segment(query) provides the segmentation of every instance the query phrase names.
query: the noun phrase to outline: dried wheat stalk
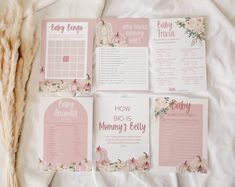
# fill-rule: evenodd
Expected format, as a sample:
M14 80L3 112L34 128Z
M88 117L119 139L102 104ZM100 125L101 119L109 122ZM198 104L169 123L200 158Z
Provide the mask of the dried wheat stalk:
M38 46L38 41L35 36L35 32L32 28L33 22L33 6L27 17L24 19L23 15L24 11L21 4L20 0L10 0L8 3L8 8L6 12L4 12L0 18L0 143L5 151L5 155L0 155L5 157L5 169L3 173L5 175L3 178L2 185L8 187L17 187L18 185L16 173L16 159L20 135L21 133L24 114L24 110L26 102L27 85L31 70L32 65Z

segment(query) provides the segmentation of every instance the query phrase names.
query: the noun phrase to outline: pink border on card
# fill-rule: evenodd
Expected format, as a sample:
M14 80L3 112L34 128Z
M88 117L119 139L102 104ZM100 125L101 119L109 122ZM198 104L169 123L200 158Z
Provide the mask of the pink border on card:
M126 41L126 45L121 46L124 47L149 47L149 20L146 18L99 18L101 19L96 19L95 26L96 32L97 30L97 26L103 21L104 21L106 29L110 31L110 40L113 41L117 36L120 40L124 40ZM138 43L132 42L128 42L129 39L131 39L135 38L135 36L129 35L127 37L126 32L129 31L138 31L142 32L143 30L143 38L139 41L136 42ZM147 25L146 29L147 30L134 28L135 25ZM122 27L125 25L129 25L131 29L126 29Z
M91 76L92 74L92 67L93 51L93 41L94 31L93 33L94 27L94 22L93 20L85 19L48 19L46 20L42 20L42 35L41 54L41 58L40 62L41 66L44 65L45 65L45 60L46 56L45 52L46 44L46 24L48 22L88 22L88 42L87 63L87 74L88 72ZM92 55L90 55L91 53Z
M45 161L52 164L61 163L68 165L72 162L76 162L78 163L84 159L87 159L88 151L88 115L86 110L82 104L76 100L69 98L63 98L55 101L49 105L45 112L43 122L44 120L44 157ZM74 149L77 145L72 143L79 142L80 144L76 151ZM67 112L68 114L72 114L74 115L62 116L63 112ZM76 131L78 132L72 135L71 132ZM52 144L53 141L56 141L56 145ZM52 148L57 153L53 154ZM63 132L63 134L60 133Z
M41 26L42 34L41 32L42 40L41 46L40 65L40 69L45 66L46 58L46 33L47 35L46 24L48 22L87 22L88 24L88 31L87 60L87 71L86 73L88 77L84 79L78 79L77 82L81 81L80 86L81 87L79 91L77 88L77 84L75 85L76 89L75 92L81 92L81 90L85 90L84 92L90 91L91 90L92 78L92 74L93 54L93 46L94 28L94 24L95 20L87 19L48 19L46 20L42 20ZM56 79L45 79L45 75L44 74L42 78L40 75L40 81L43 82L43 86L47 88L47 82L52 82L48 84L51 86L53 84L57 84L61 83L59 81L65 82L68 87L69 85L69 91L75 91L70 89L73 86L71 82L77 79L68 79L64 80Z

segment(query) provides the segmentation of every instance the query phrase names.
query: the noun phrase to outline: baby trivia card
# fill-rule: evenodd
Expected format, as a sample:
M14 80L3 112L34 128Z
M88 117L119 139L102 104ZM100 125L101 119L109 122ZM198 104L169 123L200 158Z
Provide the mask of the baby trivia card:
M207 85L206 82L206 63L205 42L206 38L205 31L205 17L197 17L193 18L180 18L158 19L150 19L150 50L151 54L150 58L152 69L152 86L151 90L158 92L188 92L206 90Z
M148 90L149 87L148 78L148 19L133 19L130 18L126 19L106 19L98 20L96 24L95 44L96 48L96 81L98 90L125 90L123 91L132 90Z
M81 98L71 97L60 98L56 97L40 97L40 106L39 119L42 129L43 138L43 142L42 149L40 157L39 162L41 169L48 170L57 170L80 171L90 171L92 167L92 102L93 102L92 98L85 97Z
M65 19L61 20L46 20L42 21L42 46L40 74L40 92L69 92L73 95L78 95L89 92L91 89L92 63L93 45L93 28L94 22L90 20L68 20Z
M149 98L145 98L141 97L137 98L122 98L98 97L95 101L95 121L94 126L96 134L95 152L96 166L97 171L107 171L111 172L118 171L132 171L136 170L140 171L149 170L150 166L149 147Z
M207 160L207 141L208 107L207 99L196 99L182 98L164 97L160 97L155 99L154 103L154 107L155 115L157 123L157 134L158 134L156 142L158 152L157 161L157 170L160 171L193 172L207 173L208 169Z

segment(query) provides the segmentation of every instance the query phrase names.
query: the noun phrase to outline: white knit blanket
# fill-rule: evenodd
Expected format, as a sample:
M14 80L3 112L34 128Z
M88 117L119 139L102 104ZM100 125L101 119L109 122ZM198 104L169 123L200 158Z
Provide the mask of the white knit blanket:
M38 132L39 127L38 120L38 104L39 94L36 88L38 84L38 76L40 56L40 49L34 63L32 74L29 84L29 88L25 120L19 153L18 166L18 171L20 183L22 187L91 187L95 186L100 187L172 187L180 186L185 187L196 187L200 186L209 187L235 187L235 0L202 0L204 1L195 0L107 0L106 4L103 0L59 0L55 1L47 0L38 0L37 5L36 21L38 22L38 36L40 39L40 20L50 18L99 18L103 13L103 17L144 17L149 18L170 17L193 16L207 16L207 63L208 85L208 91L195 94L192 96L204 96L209 98L209 133L208 142L209 164L210 173L206 175L196 175L191 174L177 175L173 173L169 174L159 174L154 169L148 173L102 173L94 172L87 174L82 174L66 172L57 172L54 176L54 172L43 172L38 170L37 166L40 142L39 143L40 136ZM151 152L157 152L152 141L151 140ZM2 171L0 162L0 176ZM0 6L4 1L0 0ZM3 154L0 149L0 154Z

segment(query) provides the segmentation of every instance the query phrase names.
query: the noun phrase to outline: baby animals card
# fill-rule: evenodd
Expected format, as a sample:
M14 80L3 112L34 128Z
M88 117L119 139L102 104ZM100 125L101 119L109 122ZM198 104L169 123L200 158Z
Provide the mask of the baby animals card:
M57 97L40 97L39 116L39 121L42 128L42 133L43 141L42 148L39 163L40 168L44 170L56 170L79 171L90 171L92 167L92 111L93 99L86 97L80 98L72 97L74 98L68 97L59 98Z
M96 63L96 81L98 90L121 90L125 91L130 90L148 90L149 86L148 79L148 36L149 38L148 29L148 19L140 18L142 19L133 19L130 18L126 19L102 19L97 21L95 28Z
M205 17L200 17L190 18L180 18L158 19L150 19L150 59L152 70L152 86L151 90L158 92L184 92L201 91L206 90L206 63L205 42L206 38L205 31Z
M80 19L73 20L63 19L61 20L46 20L42 21L42 40L41 49L42 51L41 56L40 79L40 85L39 89L41 93L54 92L64 92L69 93L74 96L89 93L91 89L92 69L92 64L93 44L93 21L89 20L78 20Z
M207 173L208 169L207 160L207 135L208 113L208 103L207 99L194 99L175 97L159 97L154 99L154 109L157 128L157 138L156 142L158 152L156 158L158 167L157 168L158 171L197 172L203 173Z
M106 171L110 172L121 171L144 171L149 170L150 166L149 145L149 98L145 98L141 97L137 98L125 98L97 97L95 101L95 119L94 126L96 134L95 152L96 166L97 171Z

